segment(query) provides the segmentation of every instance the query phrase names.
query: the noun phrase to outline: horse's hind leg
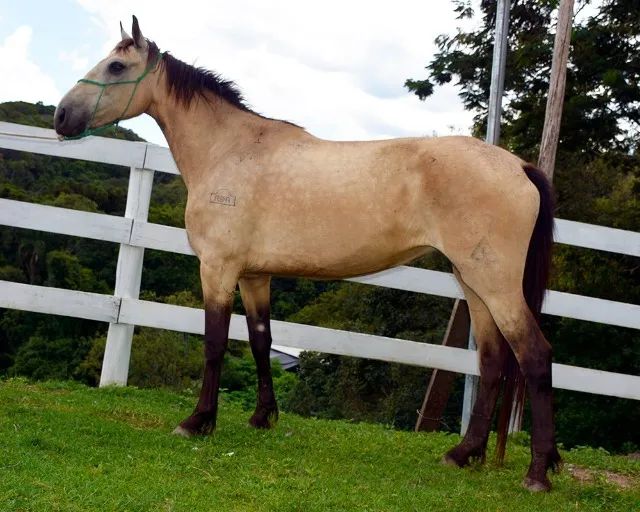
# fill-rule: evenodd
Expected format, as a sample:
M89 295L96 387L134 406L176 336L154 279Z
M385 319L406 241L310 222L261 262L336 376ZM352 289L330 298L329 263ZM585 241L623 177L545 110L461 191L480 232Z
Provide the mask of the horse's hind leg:
M272 341L270 329L270 276L246 276L239 280L240 291L245 309L251 348L256 364L258 383L256 408L248 423L257 428L269 428L275 425L278 417L278 410L273 387L270 362L270 350Z
M468 287L462 281L458 272L453 269L463 289L469 308L473 330L477 346L481 376L477 396L471 416L468 428L462 441L444 456L444 462L462 467L468 464L471 459L478 459L484 462L487 442L493 415L500 387L501 376L509 348L487 308L477 295Z
M541 331L523 296L521 278L515 278L519 272L509 273L509 263L503 260L501 265L491 266L480 270L458 266L463 280L485 303L498 327L514 353L525 379L531 402L532 422L531 442L532 460L523 484L532 491L549 490L551 486L546 474L549 468L556 468L560 461L555 442L552 399L551 348Z

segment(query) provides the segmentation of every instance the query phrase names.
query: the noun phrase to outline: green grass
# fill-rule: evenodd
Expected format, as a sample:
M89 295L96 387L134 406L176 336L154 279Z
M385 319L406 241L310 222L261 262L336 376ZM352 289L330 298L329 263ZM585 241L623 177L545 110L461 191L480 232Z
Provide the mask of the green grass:
M553 493L532 495L519 486L528 462L528 448L517 442L509 444L506 464L501 469L490 463L461 470L438 464L443 453L457 442L457 435L404 433L375 425L306 419L282 413L277 429L259 432L247 427L248 412L222 399L217 432L207 438L185 439L169 435L175 424L191 411L195 398L168 392L128 388L94 389L74 383L50 383L32 384L16 379L0 381L0 511L46 511L50 510L103 511L340 511L536 511L600 510L632 512L640 509L640 488L620 489L603 478L588 484L575 481L567 471L553 477ZM640 462L611 456L600 450L581 449L564 453L565 462L614 471L640 483Z

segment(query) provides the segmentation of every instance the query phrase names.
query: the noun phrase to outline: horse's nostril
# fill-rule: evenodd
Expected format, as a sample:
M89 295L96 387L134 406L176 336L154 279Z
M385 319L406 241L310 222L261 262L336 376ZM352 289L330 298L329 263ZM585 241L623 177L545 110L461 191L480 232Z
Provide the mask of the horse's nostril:
M62 125L64 122L66 114L66 112L65 108L60 108L57 115L57 121L59 125Z

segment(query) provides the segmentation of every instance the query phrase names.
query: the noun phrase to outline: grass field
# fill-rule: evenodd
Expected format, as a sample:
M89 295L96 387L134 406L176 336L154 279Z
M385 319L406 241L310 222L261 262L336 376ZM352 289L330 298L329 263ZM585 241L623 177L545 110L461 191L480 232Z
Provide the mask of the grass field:
M306 419L283 413L276 430L259 432L246 426L249 414L238 406L222 400L217 433L207 438L185 439L169 435L176 423L191 411L195 398L168 392L127 388L93 389L74 383L32 384L16 379L0 381L0 511L41 511L58 510L89 511L391 511L555 511L592 510L633 512L640 510L640 461L611 456L602 450L580 449L563 453L565 463L592 470L593 481L579 482L567 469L553 477L554 490L549 494L531 494L519 486L528 462L528 450L523 441L509 443L506 466L499 468L491 464L459 470L438 464L443 452L457 442L457 436L441 434L416 434L391 430L382 426ZM622 480L623 486L609 482L612 473Z

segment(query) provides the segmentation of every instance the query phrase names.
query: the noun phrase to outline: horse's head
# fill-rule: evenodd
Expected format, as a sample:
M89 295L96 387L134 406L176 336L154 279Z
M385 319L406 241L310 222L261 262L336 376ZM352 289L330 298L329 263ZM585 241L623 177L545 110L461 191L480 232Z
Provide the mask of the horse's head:
M93 129L140 115L147 109L151 101L152 91L146 76L155 72L162 57L156 46L143 37L136 17L134 15L131 37L120 26L122 39L110 53L93 67L61 100L54 115L54 124L56 132L61 136L72 137L87 135Z

